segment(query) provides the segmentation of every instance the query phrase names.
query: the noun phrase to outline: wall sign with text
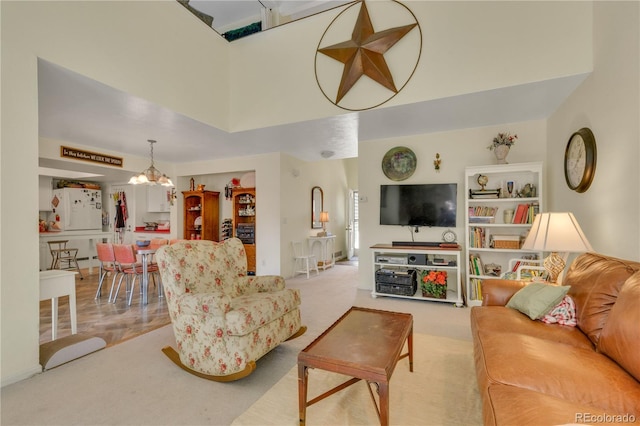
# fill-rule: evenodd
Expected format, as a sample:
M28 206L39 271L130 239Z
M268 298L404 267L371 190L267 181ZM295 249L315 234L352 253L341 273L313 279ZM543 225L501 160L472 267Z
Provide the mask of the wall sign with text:
M111 156L106 154L97 153L73 148L64 146L61 146L61 157L69 158L103 164L104 165L119 167L123 167L123 158Z

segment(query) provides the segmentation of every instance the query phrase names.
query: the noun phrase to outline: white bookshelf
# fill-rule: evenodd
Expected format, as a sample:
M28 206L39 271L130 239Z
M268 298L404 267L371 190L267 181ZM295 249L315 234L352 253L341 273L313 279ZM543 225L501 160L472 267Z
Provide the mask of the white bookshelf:
M529 220L524 223L505 222L504 210L514 210L514 217L519 205L525 205L539 212L544 212L543 193L543 169L542 162L521 163L480 166L473 166L465 168L465 260L466 264L465 283L467 304L472 306L481 304L481 280L500 278L499 276L488 274L481 268L476 268L478 258L483 266L492 264L500 269L500 275L509 272L509 260L527 255L535 255L540 259L543 253L519 249L531 226L533 214L528 215ZM485 185L488 195L479 194L476 192L482 189L478 181L478 175L486 176L488 181ZM495 215L480 219L471 214L470 208L474 212L489 212L495 209ZM500 197L496 198L488 191L500 189ZM509 194L507 188L509 182L513 182L513 192ZM524 189L526 193L524 197L519 195ZM474 191L473 196L469 191Z

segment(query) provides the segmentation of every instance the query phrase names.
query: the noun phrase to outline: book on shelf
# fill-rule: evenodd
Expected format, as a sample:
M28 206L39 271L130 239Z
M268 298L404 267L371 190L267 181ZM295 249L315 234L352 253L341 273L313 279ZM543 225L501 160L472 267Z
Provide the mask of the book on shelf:
M478 255L473 254L469 254L469 270L472 275L482 275L484 270L484 266L481 259Z
M494 223L495 223L495 217L493 216L469 216L469 223L489 224Z
M539 214L540 210L538 201L530 204L529 213L529 218L527 223L533 223L534 220L536 215Z
M469 215L470 217L475 216L495 216L498 210L498 207L484 206L476 206L474 207L469 207Z
M469 193L470 199L492 199L499 198L501 189L485 190L477 190L469 189Z
M477 278L474 278L470 280L471 301L472 300L476 300L481 301L482 299L482 280Z
M485 229L481 227L471 227L469 234L469 246L476 248L483 248L486 246L485 241Z
M536 254L529 254L527 255L523 255L515 262L511 272L517 272L518 268L522 265L524 266L529 265L539 265L538 260L538 255ZM532 262L527 262L529 261L534 261Z
M514 215L513 223L518 224L524 223L523 220L528 209L528 205L526 204L518 204L516 211Z
M469 214L469 223L495 223L495 216L498 210L498 207L482 206L477 206L473 207L469 207L468 216Z

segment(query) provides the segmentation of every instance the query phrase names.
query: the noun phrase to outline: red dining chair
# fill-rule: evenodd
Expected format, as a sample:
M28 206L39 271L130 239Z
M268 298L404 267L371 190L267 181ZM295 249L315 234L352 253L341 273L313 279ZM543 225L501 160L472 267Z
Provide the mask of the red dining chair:
M156 239L151 239L149 248L156 250L165 245L169 245L169 240L161 238L154 238ZM153 275L153 279L154 285L157 285L158 289L158 296L163 298L163 290L161 277L159 273ZM157 262L154 254L151 259L148 265L154 265L157 269ZM156 282L156 275L158 279Z
M99 267L99 281L95 299L101 298L101 291L105 277L109 274L113 274L112 287L119 273L119 271L116 265L115 256L113 246L111 243L96 243L97 256L100 264Z
M149 249L151 249L156 250L165 245L169 245L169 240L167 239L160 238L150 239ZM151 263L155 264L156 263L155 259L155 255L154 255L151 260L150 265Z
M157 249L164 245L167 245L169 242L169 240L161 238L150 239L150 244L149 248L158 250Z
M113 244L116 263L119 271L122 275L119 280L118 285L112 298L113 284L110 294L110 301L115 303L121 286L122 280L126 277L126 293L128 293L128 305L131 305L136 278L142 279L143 268L141 263L138 263L134 247L133 245L125 244ZM149 264L147 268L147 272L149 276L158 273L158 266ZM140 290L142 291L141 285Z

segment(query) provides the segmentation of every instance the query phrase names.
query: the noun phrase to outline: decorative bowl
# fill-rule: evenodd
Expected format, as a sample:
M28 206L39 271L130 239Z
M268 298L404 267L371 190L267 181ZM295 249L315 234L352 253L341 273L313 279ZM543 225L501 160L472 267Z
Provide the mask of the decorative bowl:
M138 240L140 241L136 241L136 245L139 247L148 247L150 244L150 240Z

